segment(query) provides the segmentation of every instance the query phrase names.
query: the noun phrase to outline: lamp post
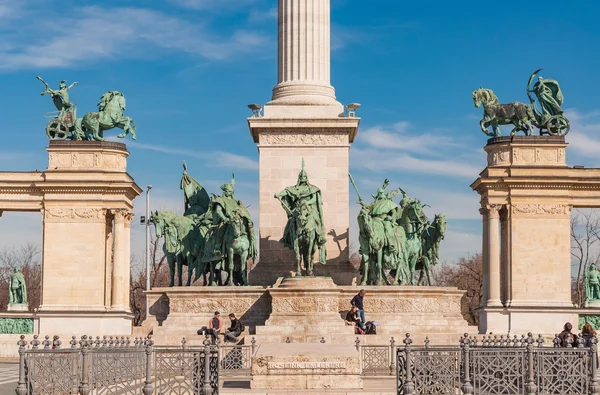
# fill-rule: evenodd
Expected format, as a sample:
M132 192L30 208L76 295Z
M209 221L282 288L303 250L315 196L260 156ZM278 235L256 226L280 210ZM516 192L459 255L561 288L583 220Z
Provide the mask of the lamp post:
M150 216L150 190L152 189L152 185L148 185L146 193L146 214L144 222L145 227L146 245L146 252L145 256L146 262L146 291L150 291L150 278L151 272L150 255L150 223L151 225ZM149 302L148 295L146 295L146 320L149 316Z

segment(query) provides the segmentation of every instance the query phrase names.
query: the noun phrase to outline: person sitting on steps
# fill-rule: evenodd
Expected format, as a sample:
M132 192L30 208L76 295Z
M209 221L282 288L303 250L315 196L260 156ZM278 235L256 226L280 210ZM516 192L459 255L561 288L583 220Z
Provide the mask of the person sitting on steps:
M355 327L355 334L364 334L364 332L361 328L360 321L361 323L361 319L358 313L358 307L356 306L351 306L351 308L346 315L345 320L346 325L353 326Z
M244 325L237 319L234 313L229 313L229 317L231 324L224 334L224 342L237 342L237 339L245 329Z
M208 331L212 338L212 344L216 344L217 339L220 334L223 327L222 319L220 317L220 312L216 311L213 318L209 321L209 329Z

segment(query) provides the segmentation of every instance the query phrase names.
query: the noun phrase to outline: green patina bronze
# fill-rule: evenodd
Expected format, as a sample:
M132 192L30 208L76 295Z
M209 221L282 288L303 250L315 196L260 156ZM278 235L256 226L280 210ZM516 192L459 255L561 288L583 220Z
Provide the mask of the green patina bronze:
M597 330L600 329L600 315L590 315L580 314L579 317L578 327L580 331L586 323L589 323L593 328Z
M321 192L319 188L309 183L307 174L304 168L304 158L301 170L298 176L297 184L286 188L274 197L279 200L288 217L283 237L279 242L289 249L295 252L298 275L314 276L314 255L319 249L319 260L320 264L326 264L325 234L323 217L322 200Z
M373 197L374 201L370 204L366 204L361 197L351 175L348 175L359 197L359 202L361 209L357 219L359 227L359 253L361 257L361 285L383 285L384 281L388 284L421 284L425 275L431 286L430 267L437 263L439 255L439 245L445 234L446 222L444 215L436 215L434 221L430 223L423 211L423 206L420 201L411 198L400 188L390 192L385 192L390 182L386 179ZM402 194L401 204L396 204L393 199ZM415 283L415 273L419 269L421 275ZM385 271L394 279L390 283Z
M496 137L501 135L499 125L513 125L511 136L521 131L528 135L533 135L533 126L538 127L540 135L566 135L570 129L570 123L563 113L562 106L564 99L559 83L555 80L539 77L537 82L532 86L533 81L541 69L534 71L529 79L526 90L530 104L514 102L507 104L500 104L497 97L491 89L482 88L475 90L472 94L474 105L478 108L483 104L484 116L480 122L481 130L488 136ZM487 130L491 125L492 131Z
M27 305L27 295L26 284L25 279L23 274L19 268L14 268L13 273L9 280L9 305Z
M33 334L34 326L34 320L31 318L8 318L0 317L0 334Z
M584 280L585 290L585 302L586 306L589 302L600 300L600 273L597 269L596 265L593 262L586 271Z
M234 198L235 185L235 179L232 175L231 183L221 185L222 196L212 198L209 207L209 211L212 216L212 221L206 237L206 242L201 261L210 265L211 280L210 284L214 286L217 282L216 274L225 269L228 274L227 285L248 285L247 278L247 260L256 258L257 252L253 222L249 212L242 202Z
M120 139L131 133L132 140L136 140L136 126L132 119L122 114L126 107L126 102L123 94L117 91L109 91L103 94L98 105L98 112L87 113L83 118L77 119L76 114L76 106L70 101L69 91L77 82L67 86L64 80L60 82L59 90L53 90L40 76L35 77L45 85L45 89L40 95L50 94L57 111L47 113L46 117L50 119L45 131L49 139L55 139L64 140L68 138L75 140L87 140L104 141L103 132L115 128L123 129L124 133L118 134Z
M242 202L234 199L234 179L229 183L222 186L223 196L210 198L207 192L201 184L187 173L187 166L185 162L180 187L184 193L185 211L183 217L168 211L158 211L152 214L151 221L155 226L157 238L164 238L163 250L167 258L171 275L170 286L175 286L175 275L178 275L178 286L182 285L182 276L183 266L188 266L188 277L186 285L190 285L203 275L205 285L222 285L222 271L227 273L226 285L248 285L247 276L247 259L255 260L257 254L255 234L252 220L249 212Z

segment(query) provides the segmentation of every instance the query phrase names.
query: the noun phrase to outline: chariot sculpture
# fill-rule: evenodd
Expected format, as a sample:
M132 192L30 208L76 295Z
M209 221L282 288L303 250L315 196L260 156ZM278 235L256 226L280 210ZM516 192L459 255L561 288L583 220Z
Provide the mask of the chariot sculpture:
M556 80L539 77L537 82L532 86L533 81L541 69L534 71L529 79L526 90L530 104L516 102L505 104L500 104L498 98L491 89L481 88L474 91L472 95L475 107L483 106L484 115L480 122L481 131L489 136L496 137L501 135L500 125L514 125L509 135L513 136L519 132L524 132L526 136L534 135L534 126L539 129L539 135L564 136L570 131L570 121L565 117L561 107L564 100L563 94L559 84Z
M78 82L74 82L68 86L64 80L60 82L59 89L53 90L40 76L35 77L44 84L45 90L41 92L42 97L49 93L57 110L44 114L49 121L46 127L46 134L50 140L85 140L104 141L103 132L114 128L123 128L123 132L116 137L122 138L131 133L132 140L136 140L136 126L133 120L122 113L126 108L125 96L119 91L109 91L103 94L98 104L98 112L90 112L78 119L76 115L76 107L69 99L69 90Z

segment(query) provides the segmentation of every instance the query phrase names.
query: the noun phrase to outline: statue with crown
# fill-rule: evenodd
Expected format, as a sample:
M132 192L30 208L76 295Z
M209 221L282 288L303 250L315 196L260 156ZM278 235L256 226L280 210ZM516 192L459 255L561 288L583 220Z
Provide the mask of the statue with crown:
M302 167L296 185L287 187L281 192L275 196L280 202L288 217L283 237L279 242L291 250L295 252L297 263L297 275L305 274L309 276L314 276L314 255L319 250L319 260L320 264L326 264L326 242L323 217L322 196L319 188L309 183L307 174L304 168L304 159L302 159Z

